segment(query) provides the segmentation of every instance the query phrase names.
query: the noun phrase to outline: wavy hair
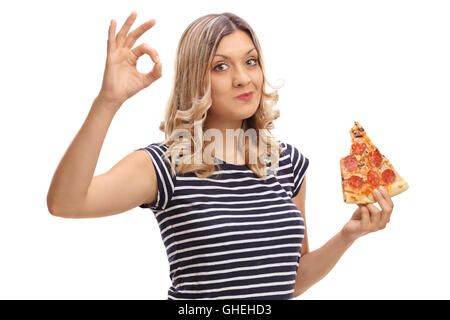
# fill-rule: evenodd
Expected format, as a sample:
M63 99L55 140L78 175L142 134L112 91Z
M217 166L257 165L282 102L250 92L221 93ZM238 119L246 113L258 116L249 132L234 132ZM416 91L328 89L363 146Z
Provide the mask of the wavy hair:
M270 170L276 175L279 158L282 148L280 143L272 134L270 130L274 128L273 121L280 116L280 111L273 108L279 100L277 90L271 93L266 92L265 87L266 82L272 89L280 89L269 84L265 76L264 62L261 47L255 33L246 21L234 14L228 12L220 14L209 14L201 17L192 22L183 33L177 47L173 82L169 99L167 103L165 117L158 128L165 133L165 140L159 144L169 145L163 157L170 162L172 174L194 172L197 177L204 178L209 177L217 169L218 164L193 161L198 153L203 154L204 149L209 143L204 144L202 137L194 133L194 123L200 123L203 130L208 109L212 106L211 91L210 68L217 48L222 38L238 29L247 33L252 40L259 55L258 59L263 73L263 79L261 99L255 113L247 119L243 119L242 128L246 133L248 129L253 129L257 139L253 143L245 144L245 163L259 178L267 178L267 169L266 162L270 156L271 162ZM256 153L256 163L249 161L251 151ZM180 132L189 133L180 137Z

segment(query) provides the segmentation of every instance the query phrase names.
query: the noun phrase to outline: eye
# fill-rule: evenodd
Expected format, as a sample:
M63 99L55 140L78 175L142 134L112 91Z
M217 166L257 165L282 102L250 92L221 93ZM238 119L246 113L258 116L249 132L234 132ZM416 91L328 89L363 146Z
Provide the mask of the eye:
M224 69L222 69L218 70L218 67L222 66L226 66L226 64L225 63L221 63L217 64L214 68L214 71L219 71L217 72L224 71Z
M258 59L256 58L252 58L248 60L247 59L247 63L249 61L254 61L253 67L254 65L255 67L258 63Z
M224 63L220 63L218 64L214 67L214 71L216 71L221 72L226 70L227 69L220 68L218 67L225 66L227 65ZM251 58L246 61L246 62L253 61L253 64L249 64L252 66L257 66L259 61L257 58Z

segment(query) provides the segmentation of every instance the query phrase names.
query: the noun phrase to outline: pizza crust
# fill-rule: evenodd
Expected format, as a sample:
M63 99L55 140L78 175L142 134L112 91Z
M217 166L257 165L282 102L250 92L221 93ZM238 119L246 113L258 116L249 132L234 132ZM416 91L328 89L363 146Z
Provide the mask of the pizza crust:
M388 186L387 186L390 196L394 196L399 194L407 190L409 187L408 183L402 178L400 176L400 178L395 181L395 182Z
M344 199L344 203L355 204L368 204L376 202L372 194L364 195L356 194L349 190L345 188L344 182L342 182ZM400 178L390 185L386 186L385 187L389 193L391 197L395 196L407 190L409 187L408 183L404 179Z
M376 202L373 197L372 194L366 195L361 195L353 194L344 190L343 195L344 193L344 202L350 204L367 204Z

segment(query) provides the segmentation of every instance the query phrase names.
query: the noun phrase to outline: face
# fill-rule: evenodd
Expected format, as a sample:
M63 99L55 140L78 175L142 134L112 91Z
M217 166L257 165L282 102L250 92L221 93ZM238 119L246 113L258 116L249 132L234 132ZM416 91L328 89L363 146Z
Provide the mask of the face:
M257 111L261 97L263 78L262 70L259 64L259 59L257 51L251 39L247 33L241 30L237 30L232 33L222 38L216 51L211 67L211 73L212 105L208 112L208 118L213 118L223 123L227 122L240 121L250 117ZM240 94L251 92L253 93L250 99L245 100L237 98Z

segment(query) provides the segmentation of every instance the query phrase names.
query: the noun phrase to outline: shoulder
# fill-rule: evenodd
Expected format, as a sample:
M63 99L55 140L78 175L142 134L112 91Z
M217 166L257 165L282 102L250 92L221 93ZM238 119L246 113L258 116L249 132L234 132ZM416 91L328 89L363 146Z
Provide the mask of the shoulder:
M282 148L282 150L280 154L280 158L283 156L289 155L292 163L293 162L295 163L299 160L307 159L305 155L300 151L300 149L293 144L283 141L282 143L280 140L280 144Z
M309 159L293 144L286 142L281 142L282 148L283 150L280 155L280 159L287 158L290 164L289 167L289 173L291 177L291 187L292 185L291 193L293 198L298 194L303 181L305 177L306 172L309 165Z
M169 147L165 144L156 142L148 145L148 146L138 149L139 150L144 150L147 152L151 159L155 170L155 174L157 179L158 190L156 203L153 205L143 204L139 207L146 208L151 207L151 209L158 210L164 209L168 204L174 192L177 179L176 178L176 174L172 172L170 161L164 157L165 154Z
M146 150L154 152L155 154L161 157L164 155L168 148L168 145L164 144L160 142L153 142L155 143L151 143L147 146L141 149L146 149Z

